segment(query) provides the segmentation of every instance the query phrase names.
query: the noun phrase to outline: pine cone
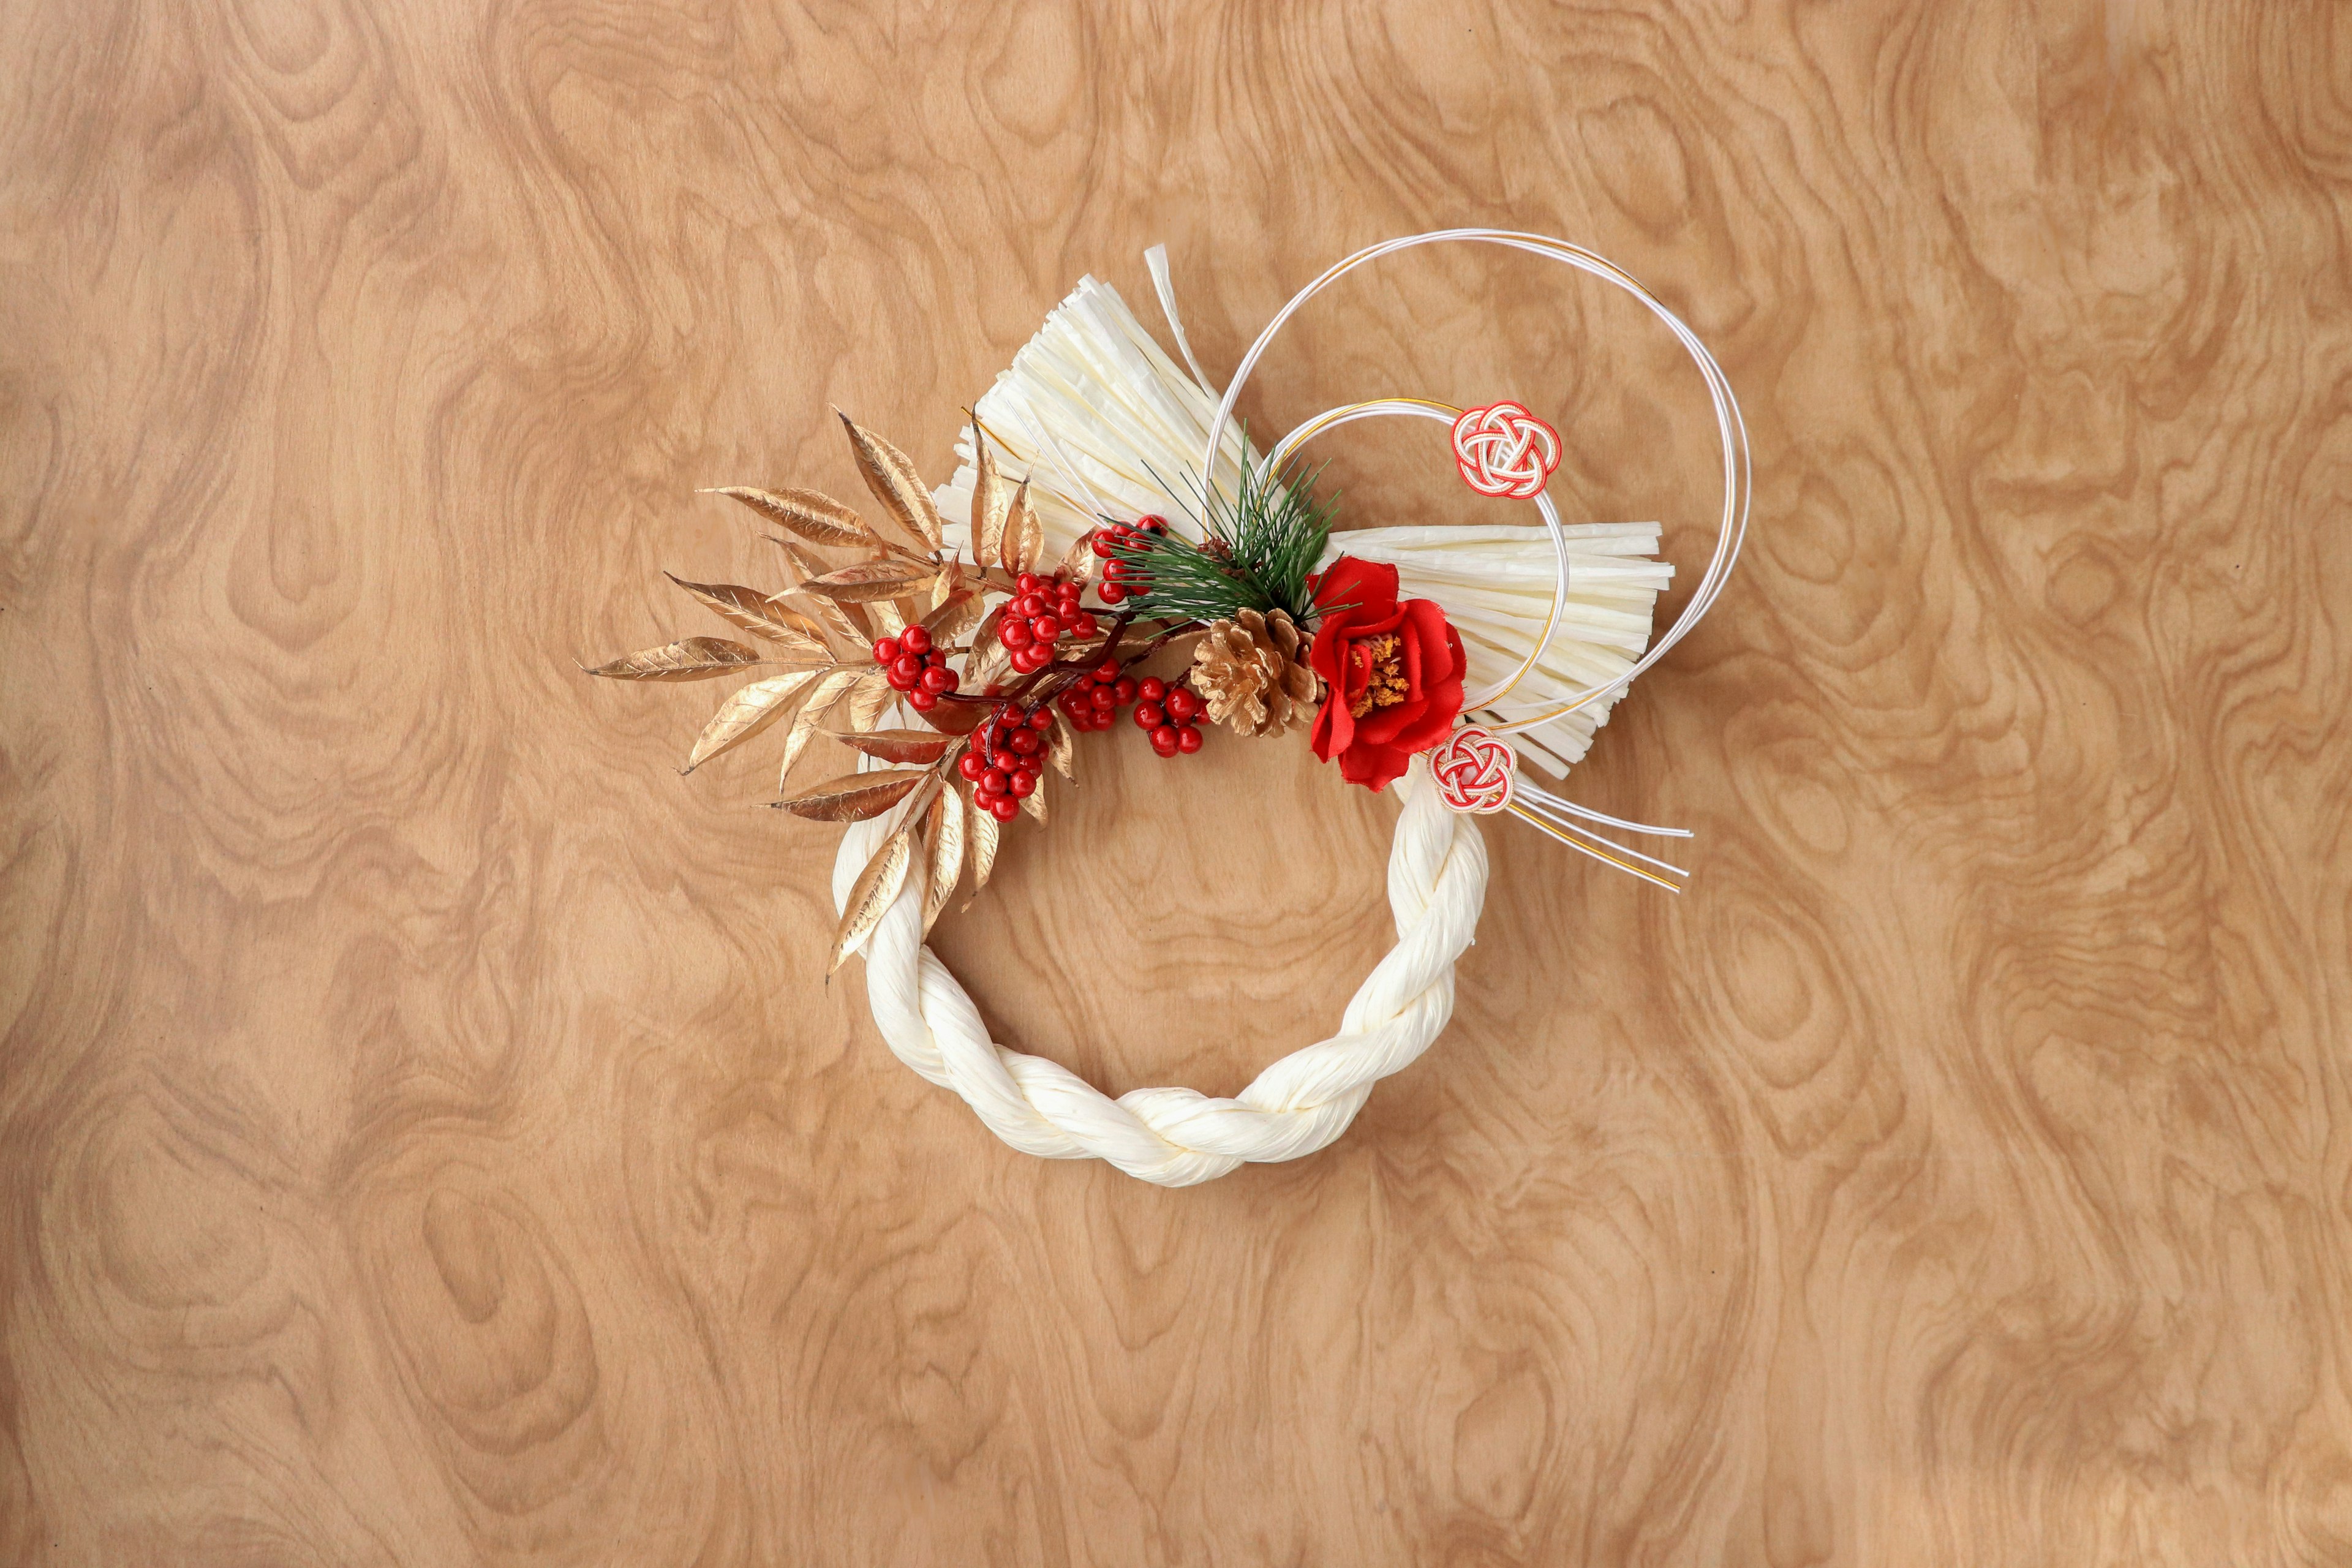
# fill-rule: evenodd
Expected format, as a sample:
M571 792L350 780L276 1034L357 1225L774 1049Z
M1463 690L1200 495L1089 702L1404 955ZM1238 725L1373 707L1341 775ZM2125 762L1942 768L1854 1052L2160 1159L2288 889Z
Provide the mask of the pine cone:
M1205 701L1207 717L1249 737L1278 735L1294 723L1305 722L1320 699L1321 682L1307 661L1307 640L1285 610L1265 614L1244 608L1233 619L1214 622L1195 649L1191 682Z

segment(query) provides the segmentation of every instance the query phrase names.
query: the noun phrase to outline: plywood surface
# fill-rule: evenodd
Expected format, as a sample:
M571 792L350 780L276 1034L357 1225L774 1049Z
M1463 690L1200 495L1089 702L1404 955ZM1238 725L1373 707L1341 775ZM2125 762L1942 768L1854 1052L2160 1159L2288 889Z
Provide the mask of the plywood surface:
M2352 1561L2352 746L2348 743L2352 37L2326 5L828 5L29 2L0 24L0 1559L17 1563L2340 1564ZM1559 232L1624 261L1709 337L1745 401L1759 458L1750 555L1713 621L1634 691L1576 780L1597 806L1697 828L1695 889L1678 903L1508 829L1454 1026L1328 1153L1178 1193L1012 1153L883 1049L855 982L816 983L832 833L770 813L772 750L675 773L714 689L593 684L572 661L717 627L656 577L773 580L759 531L700 484L856 484L826 407L850 408L944 478L958 414L1084 271L1151 311L1140 250L1167 239L1196 346L1219 374L1293 288L1358 243L1461 221ZM1223 1093L1328 1027L1383 938L1379 872L1391 812L1292 751L1227 741L1165 767L1130 732L1089 739L1091 784L938 942L1004 1034L1117 1089L1172 1081ZM1510 258L1421 256L1317 302L1247 401L1261 431L1353 395L1540 396L1567 427L1571 516L1662 519L1687 567L1714 505L1702 391L1633 307ZM1433 436L1327 443L1358 520L1472 517Z

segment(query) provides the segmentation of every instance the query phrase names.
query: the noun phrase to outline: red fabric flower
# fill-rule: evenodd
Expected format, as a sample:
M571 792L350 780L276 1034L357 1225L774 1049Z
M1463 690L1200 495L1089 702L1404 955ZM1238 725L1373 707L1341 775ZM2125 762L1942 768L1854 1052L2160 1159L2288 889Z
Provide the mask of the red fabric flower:
M1321 612L1310 653L1310 665L1327 684L1328 693L1313 727L1311 742L1319 759L1339 762L1343 778L1378 791L1405 772L1411 756L1444 740L1462 707L1466 663L1460 638L1433 600L1399 600L1396 567L1341 556L1324 573L1315 593Z

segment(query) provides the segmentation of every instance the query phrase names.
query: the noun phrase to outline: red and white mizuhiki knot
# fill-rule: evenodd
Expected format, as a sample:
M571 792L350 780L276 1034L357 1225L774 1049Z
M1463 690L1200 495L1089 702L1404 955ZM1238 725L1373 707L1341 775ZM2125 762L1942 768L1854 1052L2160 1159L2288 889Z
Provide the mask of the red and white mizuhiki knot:
M1465 724L1429 752L1429 762L1443 804L1457 812L1488 816L1505 809L1513 796L1517 754L1507 742L1482 727Z
M1503 401L1487 406L1466 409L1452 426L1452 445L1461 476L1474 491L1490 497L1529 500L1540 493L1561 460L1561 443L1555 428L1516 402Z

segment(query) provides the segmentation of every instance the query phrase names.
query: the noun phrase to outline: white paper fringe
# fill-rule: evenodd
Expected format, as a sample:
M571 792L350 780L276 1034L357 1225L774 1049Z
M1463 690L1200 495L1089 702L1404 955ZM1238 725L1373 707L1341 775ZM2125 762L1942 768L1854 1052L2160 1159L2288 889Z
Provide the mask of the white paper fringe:
M1111 287L1087 276L1056 309L975 406L1008 479L1029 478L1051 562L1104 517L1125 521L1157 512L1185 535L1197 537L1194 470L1216 410L1216 396L1165 353ZM1437 600L1463 637L1473 688L1503 679L1541 637L1552 597L1557 556L1539 523L1356 528L1333 536L1325 561L1344 553L1396 565L1404 593ZM1529 717L1633 668L1651 637L1654 601L1672 578L1672 567L1655 558L1661 526L1648 522L1569 526L1570 584L1561 620L1541 660L1503 703L1506 717ZM1525 761L1558 776L1582 758L1621 690L1596 698L1573 712L1509 737ZM964 547L976 459L968 426L958 437L959 469L936 494L952 549ZM1228 495L1236 489L1244 442L1231 432L1222 446L1217 482Z

